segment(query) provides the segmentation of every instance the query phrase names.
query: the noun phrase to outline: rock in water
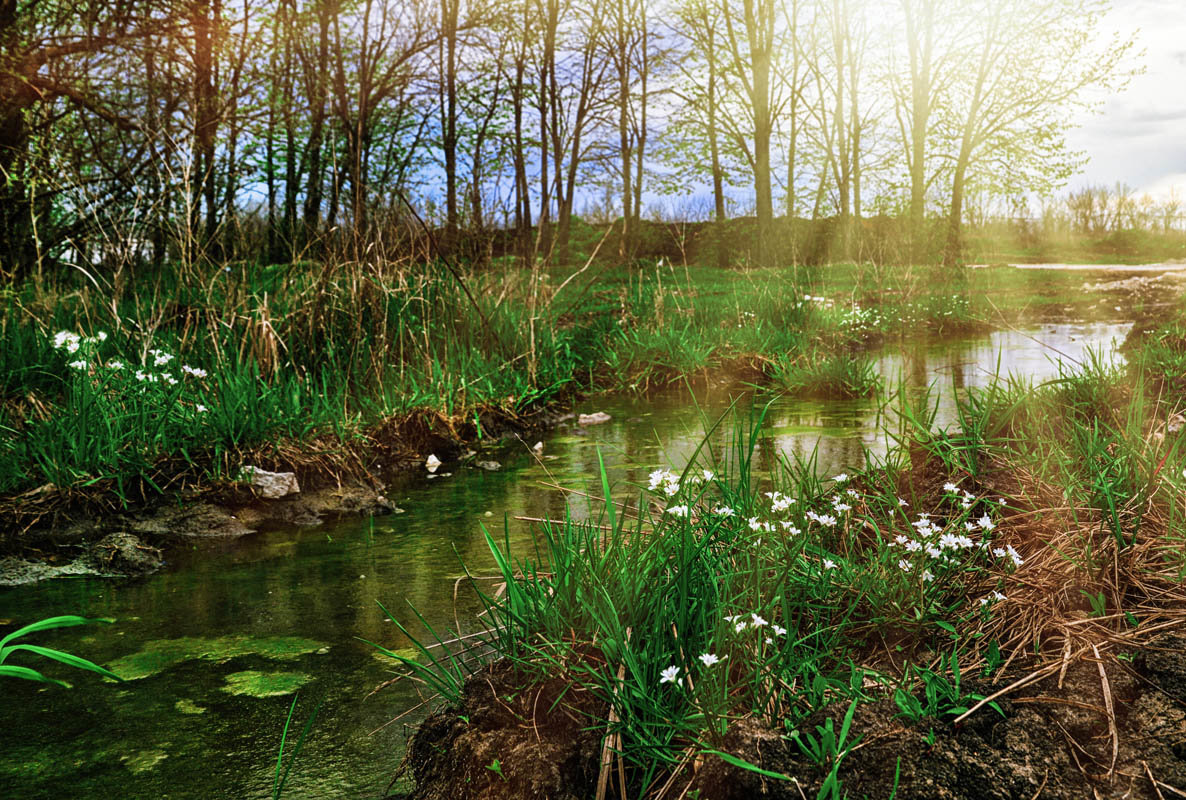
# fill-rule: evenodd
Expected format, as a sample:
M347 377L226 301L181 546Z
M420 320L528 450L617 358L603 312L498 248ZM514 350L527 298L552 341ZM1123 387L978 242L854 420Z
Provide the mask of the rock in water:
M100 572L127 575L147 574L156 571L162 564L162 555L159 549L146 545L138 538L126 532L118 532L110 534L90 548L89 559Z
M429 473L435 473L442 463L434 454L430 454L426 459L425 466Z
M492 460L475 461L475 467L488 471L497 471L501 469L501 465L498 461Z
M249 481L251 486L265 499L276 499L301 492L295 474L291 472L274 473L252 466L245 466L242 470L243 477Z
M598 411L591 414L580 414L578 417L578 424L582 426L606 423L611 420L611 416L604 412Z

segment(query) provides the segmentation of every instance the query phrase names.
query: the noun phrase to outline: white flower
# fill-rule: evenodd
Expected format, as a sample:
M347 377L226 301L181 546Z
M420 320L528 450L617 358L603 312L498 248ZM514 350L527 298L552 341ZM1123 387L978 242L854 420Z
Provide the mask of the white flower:
M925 551L929 557L934 558L938 558L942 556L942 551L934 546L928 544L925 549Z
M801 532L796 526L791 523L787 521L783 521L779 523L782 528L786 531L792 535L799 535Z
M120 360L114 360L107 363L108 367L113 370L119 370L123 369L124 365Z
M949 482L944 484L943 488L943 492L954 493L958 491L958 487L953 483Z
M921 543L913 539L909 539L905 544L905 549L909 552L915 552L921 549L922 546Z
M1024 561L1016 550L1010 545L1005 548L1013 562L1015 567L1020 567L1024 562Z
M945 533L940 537L939 544L940 548L949 549L954 549L958 548L959 544L958 538L953 534L949 533Z
M663 670L662 670L659 683L673 683L678 685L682 685L682 680L678 676L680 669L678 666L672 665Z
M899 534L895 536L894 542L889 546L893 546L895 544L900 545L904 545L908 541L910 541L905 535Z
M734 625L735 632L741 633L747 626L747 623L744 621L737 621Z
M158 367L163 366L173 360L174 356L161 350L154 349L149 351L154 357L153 364Z
M715 473L709 470L706 469L702 470L703 481L711 481L715 479Z
M997 601L1002 601L1006 599L1006 596L998 590L994 590L992 594L992 598Z
M846 489L845 493L849 496L855 499L859 498L859 493L855 490L851 488Z
M774 623L771 627L772 631L778 636L784 636L788 630Z
M650 473L648 486L649 490L654 491L661 487L666 494L670 497L677 493L680 487L679 482L679 477L674 473L668 470L659 469Z
M898 499L897 497L898 506L900 507L904 507L908 506L908 502L903 499L899 497Z
M845 473L840 473L840 474L833 476L832 480L838 483L843 483L849 480L849 476Z
M847 512L851 510L851 506L845 503L834 501L833 504L834 509L839 513Z
M102 330L98 332L96 339L100 342L106 341L108 337L107 332Z
M772 512L778 512L786 510L797 501L793 498L787 497L779 491L765 493L766 497L771 499L771 508Z
M197 404L195 408L198 413L208 413L208 408L201 404Z
M83 360L69 362L68 366L73 369L78 370L83 370L87 369L87 362Z
M898 563L899 569L905 572L909 572L911 569L911 564L904 559L900 559Z
M69 331L62 330L55 334L52 341L54 349L63 349L72 354L79 350L81 339L79 335Z
M748 519L748 525L752 531L758 531L762 529L762 524L757 517L752 517Z
M823 561L823 565L824 569L829 570L836 569L837 567L836 563L830 559L825 558Z
M721 505L713 508L713 513L721 516L728 517L734 516L736 512L733 508Z
M720 662L722 659L714 654L706 652L698 656L698 660L702 663L705 668L710 667Z
M752 621L752 626L756 628L764 626L768 624L766 620L757 614L755 613L751 613Z
M188 365L184 365L180 368L182 372L191 376L199 378L204 378L208 376L206 370L199 368L195 368Z
M430 454L426 459L425 466L429 473L435 473L442 463L434 454Z
M687 505L678 505L667 508L665 513L675 516L687 518L690 514L690 511Z
M1007 555L1007 551L1003 548L994 548L993 551L994 556L1001 558L1005 557Z
M932 581L934 577L932 573L928 570L924 570L922 576L924 581Z
M981 529L985 531L992 531L995 527L995 525L989 516L985 513L977 522Z

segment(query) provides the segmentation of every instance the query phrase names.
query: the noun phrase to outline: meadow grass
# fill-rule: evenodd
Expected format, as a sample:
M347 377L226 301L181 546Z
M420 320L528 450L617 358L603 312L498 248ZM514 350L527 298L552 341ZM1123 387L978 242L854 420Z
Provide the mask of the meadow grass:
M475 306L448 273L432 264L310 264L173 268L103 285L90 276L51 285L29 283L0 295L0 495L14 495L36 488L103 493L119 502L233 475L247 457L274 467L320 469L321 462L364 464L367 443L392 420L427 413L461 421L488 410L519 416L579 393L646 389L737 366L775 379L790 389L821 395L866 393L873 388L866 369L849 357L880 338L975 324L967 276L936 283L933 272L863 268L855 265L737 272L659 262L614 268L528 269L506 263L466 277Z
M612 487L603 469L601 512L589 520L570 513L540 526L536 552L515 554L488 531L487 542L498 566L500 591L489 595L475 582L486 609L474 631L438 631L395 622L422 641L419 657L396 659L448 702L460 703L467 677L495 657L517 667L524 685L556 678L595 695L607 711L587 720L613 740L628 768L630 796L650 796L695 761L722 753L729 729L752 719L788 738L818 768L819 797L840 796L838 765L859 734L849 729L856 705L891 699L904 723L944 726L985 700L982 679L1012 676L1089 652L1110 659L1130 654L1157 631L1186 622L1180 504L1186 484L1186 449L1167 425L1181 400L1149 392L1148 363L1138 357L1123 365L1096 357L1040 386L1004 380L961 396L957 425L938 431L930 423L927 400L899 393L895 450L849 475L820 476L813 460L784 460L770 474L757 471L754 456L764 412L736 420L732 449L717 461L705 446L683 467L654 471L645 486ZM806 724L828 708L842 726ZM727 753L742 769L768 769Z

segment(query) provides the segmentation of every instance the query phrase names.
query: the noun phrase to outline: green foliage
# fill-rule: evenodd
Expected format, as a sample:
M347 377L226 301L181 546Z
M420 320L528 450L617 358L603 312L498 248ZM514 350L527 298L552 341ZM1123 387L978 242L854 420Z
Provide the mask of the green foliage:
M291 265L212 267L203 275L171 264L115 297L85 282L59 294L31 283L0 298L0 493L17 493L36 487L102 487L126 502L180 482L235 475L248 452L265 461L281 442L302 445L316 439L321 455L365 447L367 433L390 419L432 410L465 422L486 408L520 414L581 390L645 389L739 365L755 365L793 390L829 396L866 396L879 384L860 346L883 335L911 332L923 319L948 320L953 307L948 294L887 291L885 304L877 305L878 287L897 287L900 276L881 274L872 280L861 267L835 268L822 278L795 268L733 273L701 268L677 268L663 260L600 273L528 271L510 264L466 276L482 312L477 314L454 279L438 266Z
M67 682L49 677L34 669L24 666L6 663L16 653L26 652L82 670L93 672L112 679L121 680L115 673L88 660L62 651L32 644L14 643L17 639L43 631L95 623L113 623L112 619L91 619L70 615L63 615L44 619L18 629L0 639L0 676L12 677L70 687Z

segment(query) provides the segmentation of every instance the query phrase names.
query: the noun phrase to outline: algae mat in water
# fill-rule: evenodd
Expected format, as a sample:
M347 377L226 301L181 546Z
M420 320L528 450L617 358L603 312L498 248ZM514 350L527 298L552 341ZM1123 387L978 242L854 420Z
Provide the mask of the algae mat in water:
M306 654L325 650L323 643L304 638L287 636L273 636L255 637L236 635L212 638L187 637L148 641L140 651L117 659L109 664L108 668L125 680L137 680L157 674L177 664L192 660L202 660L222 663L241 656L255 655L278 660L292 660Z
M242 695L259 698L289 695L312 680L311 676L302 673L288 672L277 672L271 673L249 670L231 674L226 677L227 685L223 687L223 691L235 695Z

